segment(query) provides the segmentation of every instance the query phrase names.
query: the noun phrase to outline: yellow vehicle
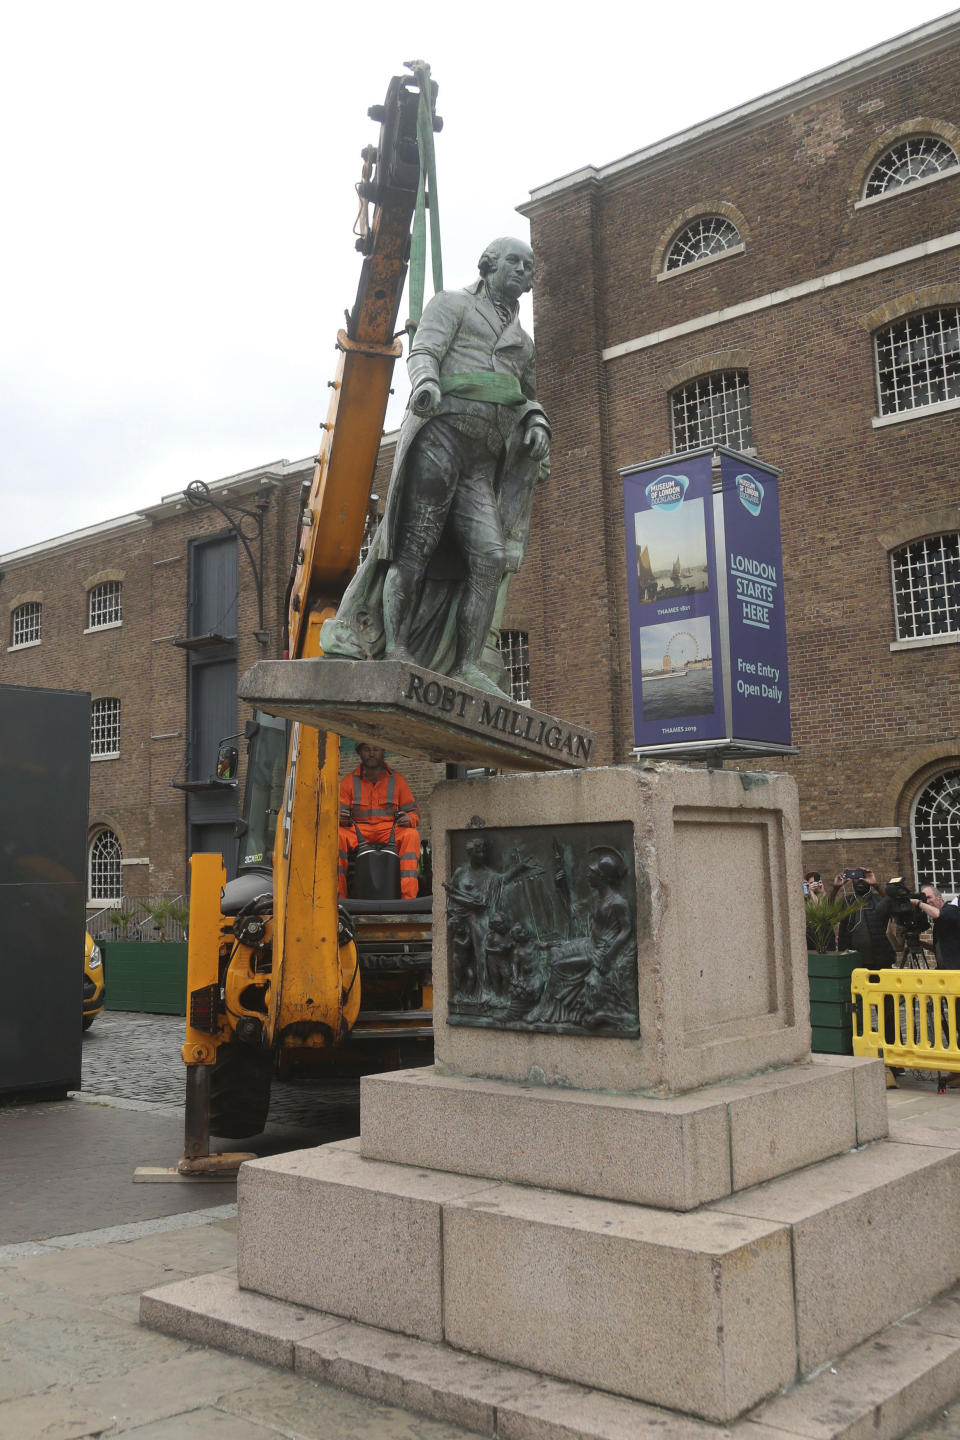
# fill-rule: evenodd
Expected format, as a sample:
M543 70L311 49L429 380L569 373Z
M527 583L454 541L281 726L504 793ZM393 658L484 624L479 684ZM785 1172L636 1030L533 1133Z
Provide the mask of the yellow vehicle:
M84 1030L88 1029L103 1009L105 998L104 975L101 952L89 932L85 933L82 1015L82 1025Z
M272 1078L346 1064L367 1069L430 1061L432 1050L430 900L337 902L339 736L257 714L247 727L249 747L237 878L227 883L222 856L197 854L191 860L187 1027L182 1053L187 1071L184 1171L209 1154L209 1134L237 1137L258 1133L265 1124ZM431 192L436 89L427 67L415 61L412 76L393 77L384 104L368 111L380 125L379 144L364 149L357 247L364 257L356 301L337 337L339 359L320 451L304 505L289 589L287 653L291 659L319 656L319 627L335 610L359 560L394 364L401 354L397 318L407 271L415 209L427 173ZM236 765L236 749L222 746L219 774Z

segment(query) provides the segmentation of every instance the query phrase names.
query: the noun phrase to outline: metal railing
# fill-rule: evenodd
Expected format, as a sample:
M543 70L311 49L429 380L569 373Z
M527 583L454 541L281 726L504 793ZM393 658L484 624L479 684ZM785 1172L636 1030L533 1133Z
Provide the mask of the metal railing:
M850 977L853 1006L853 1053L857 1055L882 1058L886 1065L914 1069L960 1072L960 970L855 969Z
M187 897L183 893L125 899L87 917L86 928L96 941L117 942L181 941L187 938L186 914L188 907Z

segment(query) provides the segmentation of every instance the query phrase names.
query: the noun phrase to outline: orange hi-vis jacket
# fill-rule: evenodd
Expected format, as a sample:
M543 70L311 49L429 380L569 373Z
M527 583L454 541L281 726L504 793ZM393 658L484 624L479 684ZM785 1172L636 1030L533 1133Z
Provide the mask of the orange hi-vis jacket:
M340 780L339 805L351 812L352 820L346 824L341 821L339 832L339 894L345 895L349 852L358 846L357 828L364 840L376 842L389 841L397 814L410 816L411 825L407 826L396 825L395 841L400 858L402 898L416 898L420 847L419 826L420 812L405 777L385 766L376 782L364 779L361 766Z

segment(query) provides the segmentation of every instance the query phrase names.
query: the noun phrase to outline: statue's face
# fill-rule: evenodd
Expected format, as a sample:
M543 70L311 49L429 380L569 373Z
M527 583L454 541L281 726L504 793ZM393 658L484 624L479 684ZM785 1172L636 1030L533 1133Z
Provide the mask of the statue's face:
M521 241L517 240L508 242L501 250L496 269L488 274L487 283L491 291L497 298L513 302L532 288L534 264L533 253L529 246Z
M484 863L487 857L487 845L485 840L479 839L473 839L467 841L465 848L469 860L478 865Z

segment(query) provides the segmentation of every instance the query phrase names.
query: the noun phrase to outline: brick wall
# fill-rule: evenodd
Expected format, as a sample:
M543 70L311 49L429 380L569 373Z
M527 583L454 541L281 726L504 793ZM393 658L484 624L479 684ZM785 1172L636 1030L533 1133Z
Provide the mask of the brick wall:
M956 510L960 410L926 414L878 429L872 331L888 315L959 297L956 247L922 255L842 284L603 360L601 351L848 267L856 267L956 230L960 172L856 209L865 174L891 137L926 129L960 138L960 44L955 40L937 53L899 55L729 125L604 176L589 176L527 205L538 268L534 300L540 392L554 426L553 474L534 511L535 545L511 601L515 623L531 628L534 700L593 727L601 734L601 760L624 760L633 742L620 468L672 451L669 391L682 380L733 364L749 370L754 439L759 458L782 468L781 505L795 759L765 763L793 772L800 787L804 830L904 826L903 840L810 841L804 856L825 872L857 863L910 872L909 803L929 774L959 763L960 666L954 645L890 652L895 634L888 559L889 537L918 538ZM668 242L686 219L717 211L737 220L745 244L741 252L655 278Z
M194 510L181 501L160 504L129 520L99 527L91 534L66 537L3 559L0 583L0 617L4 626L0 657L0 683L89 691L93 698L114 697L121 699L120 757L92 760L89 814L90 834L105 826L116 833L122 846L124 895L134 897L183 891L186 879L186 810L184 794L171 783L184 777L187 740L187 658L172 642L186 634L190 541L224 532L225 519L209 506ZM278 657L282 650L283 598L295 539L300 481L313 470L271 469L239 480L231 497L248 507L259 493L271 497L264 521L264 624L270 635L263 646L254 635L259 619L253 575L242 548L238 556L238 676L259 658ZM123 624L87 633L87 587L105 574L122 580ZM10 610L27 594L43 600L41 644L10 650ZM248 707L238 707L236 730L243 727Z

